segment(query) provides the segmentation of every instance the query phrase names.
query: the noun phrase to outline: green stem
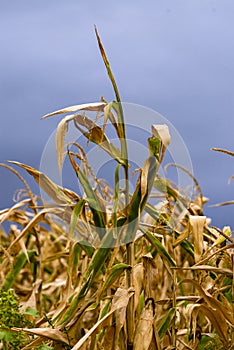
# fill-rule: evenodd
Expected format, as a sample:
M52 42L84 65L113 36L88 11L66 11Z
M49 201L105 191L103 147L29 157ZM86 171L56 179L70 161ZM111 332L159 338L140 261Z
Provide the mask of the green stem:
M110 66L110 64L105 52L104 48L98 33L96 26L95 27L95 31L100 51L105 65L107 70L108 75L112 84L115 94L116 100L118 103L118 123L121 130L121 136L120 140L121 146L121 156L124 161L124 166L123 164L124 172L124 182L125 204L126 208L129 203L129 174L128 151L126 137L126 131L124 119L124 115L120 96L116 82ZM134 319L135 321L134 312L134 299L135 298L131 297L128 304L126 316L128 345L127 349L130 350L133 348L134 328ZM130 243L126 244L127 258L127 263L132 267L134 266L134 245L131 241ZM127 288L133 288L133 280L132 269L131 269L126 272Z

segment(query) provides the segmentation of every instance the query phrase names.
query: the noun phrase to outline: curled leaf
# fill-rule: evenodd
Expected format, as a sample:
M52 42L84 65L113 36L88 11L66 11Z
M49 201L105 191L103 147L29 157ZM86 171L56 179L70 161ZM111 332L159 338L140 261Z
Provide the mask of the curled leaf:
M190 223L192 230L193 239L194 243L194 252L195 262L197 263L200 259L203 253L203 248L204 246L203 241L203 236L204 226L206 222L206 217L204 216L189 216Z
M152 125L152 133L153 137L158 138L158 136L161 140L161 141L165 148L166 147L170 144L171 138L168 127L166 124L161 124L163 125Z
M47 114L42 117L42 119L44 119L51 116L59 114L69 113L78 111L82 110L93 111L103 111L107 103L105 102L93 102L95 103L91 103L76 105L72 106L61 109Z
M52 200L59 204L67 204L69 205L74 204L74 201L78 201L79 199L78 195L74 192L68 189L67 189L55 184L51 179L41 172L32 167L16 161L9 161L9 162L18 166L26 170L34 179L39 185L42 189L42 190L46 192Z

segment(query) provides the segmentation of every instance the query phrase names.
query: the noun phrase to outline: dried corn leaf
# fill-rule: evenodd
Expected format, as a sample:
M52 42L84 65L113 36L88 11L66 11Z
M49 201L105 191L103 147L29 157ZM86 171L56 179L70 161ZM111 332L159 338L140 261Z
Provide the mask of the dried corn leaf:
M10 219L11 215L14 215L15 210L25 205L30 203L31 201L31 199L26 199L17 203L10 208L9 209L5 209L1 211L0 212L0 223L4 222L5 221Z
M38 336L43 337L59 342L69 345L67 338L65 338L62 332L57 329L47 328L31 328L29 329L25 328L21 328L13 327L12 330L15 331L19 332L23 331L23 332Z
M75 125L78 130L90 141L95 143L98 145L120 163L124 163L121 159L121 154L118 148L113 145L109 140L105 134L103 129L92 121L91 119L84 115L76 114L72 114L74 115L69 115L62 119L58 125L56 133L56 147L58 162L58 167L60 171L61 169L65 152L64 148L65 144L65 139L67 132L68 127L68 123L72 120L74 120ZM87 131L81 128L81 126L87 129Z
M221 152L229 155L234 156L234 152L229 151L224 149L218 148L211 148L211 150Z
M152 133L153 137L157 138L159 137L161 141L164 146L165 147L166 147L170 144L171 138L168 127L166 124L161 125L157 124L159 125L152 125Z
M58 208L44 208L46 209L42 209L39 213L35 215L32 219L21 232L16 238L14 241L12 241L8 248L8 251L10 251L13 246L17 243L18 243L21 238L30 230L42 220L45 214L58 214L62 212L62 209Z
M44 338L42 337L37 337L34 339L28 344L24 347L23 346L22 350L26 350L33 349L33 350L38 348L43 342Z
M97 322L95 324L85 335L85 336L80 339L71 350L77 350L81 349L81 348L93 333L98 331L99 327L103 325L115 311L120 309L122 308L126 308L128 304L130 298L132 297L133 293L132 291L128 291L120 288L118 288L113 298L112 306L110 311L101 319Z
M10 161L10 163L14 164L24 169L31 175L32 175L35 180L39 185L49 196L54 201L59 204L74 204L74 201L78 201L79 199L78 195L74 192L70 190L57 185L44 174L41 172L32 167L16 161Z
M204 300L209 307L216 311L216 317L219 318L218 314L221 314L220 317L224 317L226 321L230 323L230 324L234 329L234 319L232 315L232 309L231 304L229 310L225 307L224 307L222 303L216 299L209 293L203 289L201 285L196 281L191 279L185 279L180 283L190 283L194 285L202 298L204 298Z
M68 129L68 122L74 119L75 115L69 115L61 120L57 127L56 134L56 148L58 163L58 167L59 171L61 170L64 157L64 150L65 140Z
M204 230L204 226L206 222L206 217L204 216L191 216L190 214L189 219L189 220L192 230L193 239L194 245L194 253L195 263L197 263L200 259L203 253L204 243L203 244L204 239L203 238Z
M198 270L211 271L215 273L223 274L231 278L233 275L233 274L232 270L225 268L219 268L207 265L195 265L197 266L187 267L172 267L172 269L185 270Z
M221 338L224 342L227 342L228 338L228 327L225 319L222 313L217 310L211 308L204 304L200 305L196 305L193 309L193 313L196 309L195 316L197 316L197 313L200 311L205 315L207 316L211 323L214 327Z
M156 301L156 294L158 286L157 285L157 276L158 272L156 263L154 259L151 254L150 252L142 257L143 261L144 273L144 281L143 279L144 286L144 290L145 298L152 298Z
M103 102L93 102L95 103L91 103L76 105L72 106L61 109L47 114L42 117L42 119L58 114L70 113L72 112L81 111L81 110L102 112L107 103Z
M153 334L154 311L154 304L153 299L148 299L145 306L142 311L138 322L134 336L133 350L148 350L150 346L152 340Z
M232 201L220 202L222 203L215 204L210 207L218 207L232 205L234 204L234 203L233 199Z
M113 158L119 162L121 164L125 164L124 157L122 160L120 150L112 143L110 141L104 132L104 129L99 126L86 116L77 114L74 117L74 122L76 127L88 140L97 144ZM86 132L81 126L86 128L87 130Z
M108 350L113 349L113 345L115 338L115 326L111 326L107 328L105 332L104 337L102 344L102 349L104 350ZM115 347L114 349L116 349Z

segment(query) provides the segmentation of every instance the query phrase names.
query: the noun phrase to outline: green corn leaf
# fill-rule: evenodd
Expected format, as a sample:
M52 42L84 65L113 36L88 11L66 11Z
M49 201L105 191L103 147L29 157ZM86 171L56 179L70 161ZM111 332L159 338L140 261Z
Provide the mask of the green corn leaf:
M22 313L25 315L29 315L35 317L39 317L39 313L38 310L37 310L33 308L29 307Z
M74 232L79 218L79 216L83 209L85 204L85 200L83 199L81 199L76 205L73 210L72 213L71 217L71 221L69 229L69 233L70 237L72 237L74 236Z
M113 214L113 224L115 230L117 227L117 212L118 208L119 194L119 177L120 165L117 165L115 172L115 180L114 193L114 197Z
M104 235L105 231L104 230L105 226L104 217L97 197L90 184L88 179L84 174L80 168L76 163L72 157L69 151L68 150L68 155L71 163L82 186L88 198L87 197L86 201L90 201L91 205L90 208L92 212L93 216L94 224L96 226L97 230L100 234L101 239Z
M117 103L115 105L115 110L116 110L119 122L118 123L118 134L120 139L121 145L121 153L122 159L125 163L125 168L127 173L128 169L128 152L126 138L126 133L124 119L124 115L122 107L121 100L117 85L113 74L110 65L109 61L106 54L101 40L96 27L95 25L95 31L99 47L103 61L107 70L108 75L112 84L115 94ZM114 102L113 101L112 107L114 106Z
M156 173L156 165L157 163L155 157L152 156L147 159L144 164L142 170L141 174L139 175L138 182L136 189L131 199L128 210L128 223L126 231L125 242L131 242L134 238L134 236L138 228L140 216L141 213L144 209L153 186L154 180Z
M150 137L149 139L148 137L148 145L149 151L152 156L155 156L158 161L160 157L161 147L161 140L158 138L154 137Z
M163 319L160 323L158 333L160 338L162 339L166 333L167 331L170 327L171 322L175 314L176 310L176 308L174 307L172 308L171 308Z
M68 321L72 316L77 309L81 300L86 296L91 287L94 280L97 275L101 270L104 264L112 249L108 247L113 247L115 240L113 236L113 228L106 233L106 234L102 241L102 245L94 254L90 263L87 271L84 277L84 281L80 290L77 295L74 296L70 305L67 309L65 314L62 318L59 324L61 324Z
M104 117L103 130L105 130L108 119L110 120L116 131L119 138L120 139L121 139L123 135L122 134L118 124L112 111L113 108L115 111L114 107L116 103L116 102L112 101L114 102L110 102L106 107L105 105L104 112ZM117 115L118 117L118 114Z
M8 273L5 279L4 283L2 287L2 290L6 291L10 289L14 283L17 277L20 272L24 267L27 263L27 258L24 252L22 252L17 255L16 260L11 271ZM36 256L36 252L34 250L31 250L27 251L29 259L30 259L34 256Z
M88 241L81 241L78 243L79 245L85 252L89 258L92 258L93 255L95 250L94 247L93 247L86 242Z
M146 230L142 227L140 229L144 234L147 239L157 250L162 259L164 259L168 262L170 266L176 266L176 264L175 262L166 250L165 248L157 237L153 235L150 231Z
M102 288L100 295L115 282L118 277L126 270L131 269L131 266L127 264L123 263L118 263L120 264L117 264L112 267L110 272L106 279L106 280Z
M108 75L111 81L112 85L114 89L117 102L121 102L120 96L115 79L112 72L109 61L106 55L104 48L97 30L96 25L95 27L95 31L98 42L99 47L102 57L103 60L107 70Z

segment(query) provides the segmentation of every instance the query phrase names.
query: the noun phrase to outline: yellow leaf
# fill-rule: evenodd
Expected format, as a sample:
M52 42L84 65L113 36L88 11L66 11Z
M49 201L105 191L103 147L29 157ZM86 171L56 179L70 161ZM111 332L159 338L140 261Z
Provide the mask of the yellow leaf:
M189 216L189 220L191 228L192 228L192 232L194 244L194 253L195 263L197 263L200 259L203 253L203 234L204 226L206 222L206 217L204 216Z

